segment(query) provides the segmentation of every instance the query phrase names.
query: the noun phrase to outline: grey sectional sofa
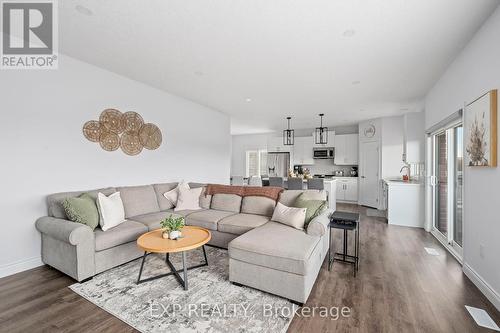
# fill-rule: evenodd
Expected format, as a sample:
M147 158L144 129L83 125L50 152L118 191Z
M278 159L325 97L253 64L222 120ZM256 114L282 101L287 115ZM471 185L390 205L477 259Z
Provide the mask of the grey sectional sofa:
M229 260L229 280L234 283L248 286L287 298L298 303L304 303L309 295L328 250L328 211L317 217L310 223L306 231L301 231L279 223L270 221L276 201L263 197L243 197L227 194L217 194L213 196L205 196L203 192L200 199L201 210L174 212L173 206L162 194L176 187L177 182L151 185L110 188L88 191L59 193L47 196L48 216L36 220L36 228L40 231L42 239L42 262L63 272L77 280L82 281L106 270L138 258L143 254L136 245L137 238L145 232L159 228L161 220L172 214L184 216L187 225L201 226L210 230L212 238L209 244L217 247L228 248ZM94 232L87 226L67 220L61 203L65 198L77 196L85 192L96 198L98 192L108 195L119 190L124 205L126 221L114 228L104 231L98 227ZM326 192L312 190L310 191L284 191L281 195L279 201L286 205L291 206L297 197L304 192L313 199L326 199ZM197 183L190 183L190 187L200 187L205 185Z

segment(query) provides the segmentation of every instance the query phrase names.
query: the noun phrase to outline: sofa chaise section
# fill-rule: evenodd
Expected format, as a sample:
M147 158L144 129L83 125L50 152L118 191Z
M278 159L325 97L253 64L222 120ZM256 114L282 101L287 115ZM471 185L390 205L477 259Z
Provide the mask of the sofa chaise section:
M294 302L301 304L306 302L328 251L329 243L328 227L330 210L327 210L312 220L309 224L306 231L295 229L286 225L271 221L247 232L230 242L229 247L229 280L234 283L244 285L290 299ZM305 193L307 198L325 200L327 195L322 191L284 191L280 197L279 201L288 206L292 206L299 195Z

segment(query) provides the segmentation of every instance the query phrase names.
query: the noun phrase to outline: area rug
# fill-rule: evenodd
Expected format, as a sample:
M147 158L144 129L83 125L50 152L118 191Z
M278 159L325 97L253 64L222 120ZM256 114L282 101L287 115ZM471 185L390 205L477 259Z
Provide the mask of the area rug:
M184 291L173 275L136 285L136 281L140 266L140 259L112 269L98 275L91 280L84 283L77 283L70 286L73 291L141 332L285 332L291 322L296 306L287 300L251 288L236 286L228 281L228 256L226 250L206 247L209 265L188 271L188 291ZM169 271L164 255L153 254L147 257L142 278L158 275ZM201 249L187 252L188 267L204 262ZM180 254L171 254L170 259L178 270L182 267Z

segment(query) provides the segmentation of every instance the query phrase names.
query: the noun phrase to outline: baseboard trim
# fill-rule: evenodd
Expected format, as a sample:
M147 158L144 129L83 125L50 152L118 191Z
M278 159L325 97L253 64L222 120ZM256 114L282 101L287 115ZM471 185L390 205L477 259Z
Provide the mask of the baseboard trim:
M465 263L463 266L463 272L486 297L495 307L500 312L500 295L486 282L483 279L480 275L467 264Z
M43 265L43 263L40 256L34 257L22 260L16 262L3 265L0 266L0 278L8 276L27 270L38 267Z

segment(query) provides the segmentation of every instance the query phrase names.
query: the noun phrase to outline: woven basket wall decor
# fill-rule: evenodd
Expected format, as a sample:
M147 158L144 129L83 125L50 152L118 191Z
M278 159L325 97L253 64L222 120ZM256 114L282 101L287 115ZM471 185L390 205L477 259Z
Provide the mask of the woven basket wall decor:
M162 135L160 129L154 124L149 123L144 125L143 125L139 131L139 138L142 145L147 149L152 150L157 149L161 145L162 139Z
M83 126L83 134L89 141L99 143L102 148L107 151L114 151L120 148L126 154L132 156L137 155L145 148L149 150L154 150L160 147L162 140L162 134L160 129L155 125L151 123L145 123L141 115L135 112L131 111L123 113L116 109L109 109L102 111L98 120L91 120L86 122Z
M121 149L127 154L132 156L138 154L142 151L143 147L139 139L139 136L137 131L128 131L124 133L123 133L121 137Z

